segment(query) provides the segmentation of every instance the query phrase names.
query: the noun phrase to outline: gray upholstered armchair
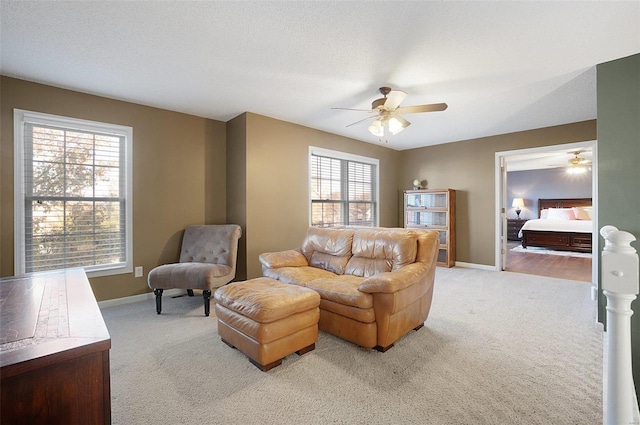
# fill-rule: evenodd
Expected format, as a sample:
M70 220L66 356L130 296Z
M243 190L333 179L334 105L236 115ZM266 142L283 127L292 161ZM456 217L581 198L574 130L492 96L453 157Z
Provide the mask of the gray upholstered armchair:
M156 297L156 306L157 314L161 314L162 306L162 294L164 289L177 288L187 289L189 296L193 296L193 289L202 290L205 316L209 316L211 291L230 282L235 278L237 257L238 241L242 233L240 226L232 224L233 225L195 225L186 227L183 239L179 263L161 265L151 270L148 276L148 286L153 289Z

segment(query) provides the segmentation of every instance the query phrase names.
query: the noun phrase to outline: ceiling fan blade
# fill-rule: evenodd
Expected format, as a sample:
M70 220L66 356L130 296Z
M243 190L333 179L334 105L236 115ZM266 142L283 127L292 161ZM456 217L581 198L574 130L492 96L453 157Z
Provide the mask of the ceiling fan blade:
M370 116L366 118L359 120L346 126L347 127L349 127L357 124L362 122L373 118L377 118L379 116L377 115L373 116Z
M384 104L384 108L389 111L395 110L408 94L404 92L399 90L391 90L386 97L386 100Z
M432 112L437 111L442 111L447 109L448 105L445 103L436 103L438 104L433 104L410 106L398 108L395 112L403 114L414 113Z
M374 112L370 109L359 109L347 108L333 107L330 109L339 110L346 110L355 111L370 112Z

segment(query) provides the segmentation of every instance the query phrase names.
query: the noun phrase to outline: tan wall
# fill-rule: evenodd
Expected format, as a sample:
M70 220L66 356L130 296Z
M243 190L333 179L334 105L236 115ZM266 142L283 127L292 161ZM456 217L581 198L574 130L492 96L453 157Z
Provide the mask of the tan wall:
M380 226L398 226L398 183L397 176L399 152L385 147L362 142L255 114L247 113L246 117L246 172L246 212L247 274L249 278L261 276L258 254L265 252L296 248L300 246L309 225L309 184L308 163L309 147L312 146L380 159Z
M380 226L402 226L402 190L409 188L416 177L428 181L429 188L457 188L457 261L489 265L494 265L494 152L591 140L596 139L596 122L591 121L403 151L395 151L384 146L366 143L259 115L247 113L225 123L3 77L0 85L2 137L0 171L0 271L2 276L13 275L13 108L23 109L132 126L134 130L134 264L144 266L146 274L152 266L177 259L182 229L190 223L239 223L243 228L238 261L238 280L261 275L258 255L263 252L294 248L300 245L309 221L308 168L309 145L380 159ZM91 279L97 299L104 300L147 292L146 279L134 279L132 274Z
M204 145L204 172L205 181L204 185L205 201L205 209L204 224L227 224L226 197L226 123L214 120L205 120L204 129L204 138L202 141Z
M227 189L227 216L228 222L240 225L242 229L243 234L238 243L238 251L236 280L246 280L247 218L247 175L246 152L246 136L247 132L246 125L248 114L244 113L239 116L227 122L227 169L226 173Z
M224 222L226 215L225 124L221 122L28 82L1 76L0 84L2 96L0 105L1 133L0 242L1 249L0 276L13 275L13 109L15 108L129 126L133 127L134 144L133 149L133 242L134 266L144 266L144 278L134 278L132 273L91 279L91 284L98 300L118 298L147 292L146 275L151 268L161 263L175 261L178 255L182 229L188 224Z
M485 265L495 265L495 153L505 151L591 140L596 140L596 120L514 133L402 151L401 156L401 166L399 172L400 190L410 188L413 180L417 178L428 181L428 188L433 189L451 188L456 190L457 209L456 214L456 261Z

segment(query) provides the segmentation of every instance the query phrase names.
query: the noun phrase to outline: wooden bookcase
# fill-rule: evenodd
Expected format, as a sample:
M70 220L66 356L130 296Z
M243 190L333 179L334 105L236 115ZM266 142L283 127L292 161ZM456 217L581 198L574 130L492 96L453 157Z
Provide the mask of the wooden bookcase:
M456 203L455 190L451 189L431 190L425 189L405 190L404 195L404 227L434 230L439 232L440 247L437 261L437 265L445 267L452 267L455 263L455 207Z

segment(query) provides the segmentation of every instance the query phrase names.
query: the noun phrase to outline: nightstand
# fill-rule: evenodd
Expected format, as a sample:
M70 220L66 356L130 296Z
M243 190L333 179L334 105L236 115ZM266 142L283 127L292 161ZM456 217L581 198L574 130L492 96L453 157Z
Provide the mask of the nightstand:
M517 236L519 232L527 220L523 219L507 219L507 240L514 240L518 241L522 239Z

